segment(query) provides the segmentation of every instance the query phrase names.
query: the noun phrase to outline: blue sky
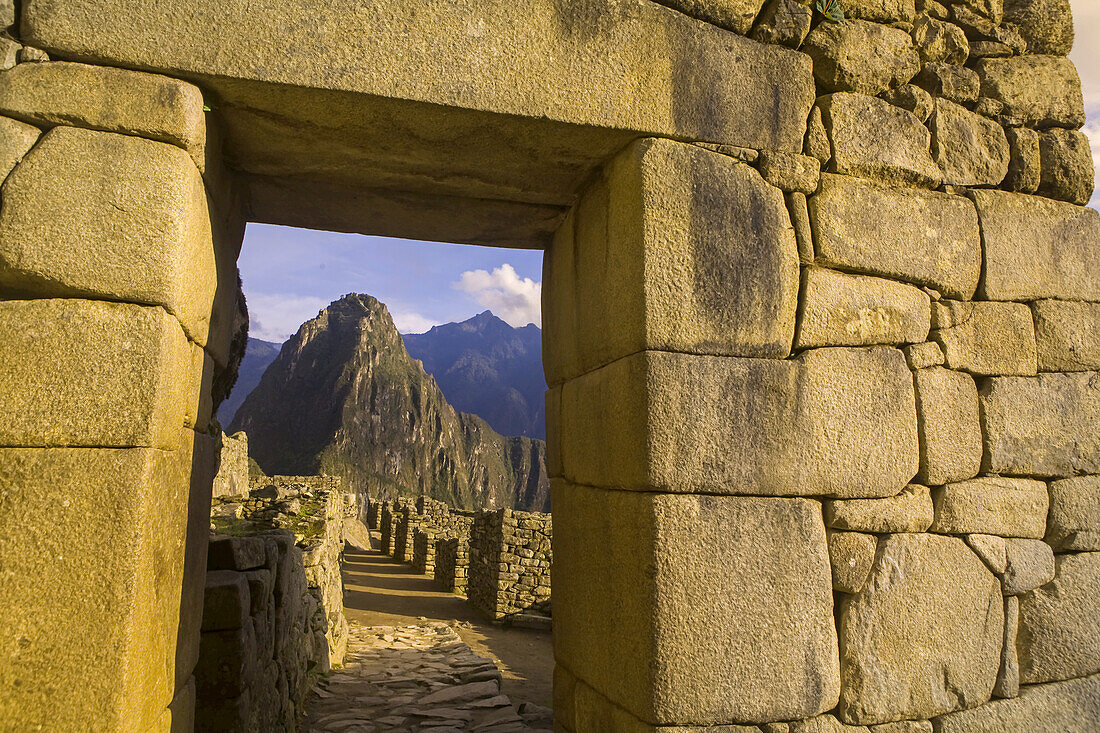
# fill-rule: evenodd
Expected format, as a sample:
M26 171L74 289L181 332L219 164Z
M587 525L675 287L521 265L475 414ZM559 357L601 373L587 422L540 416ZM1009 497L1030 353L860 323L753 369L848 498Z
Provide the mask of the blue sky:
M539 311L542 253L537 251L420 242L249 224L239 264L251 315L251 337L280 342L332 301L349 292L369 293L387 304L400 332L420 333L441 322L460 321L488 309L518 328L530 322L542 325ZM1095 167L1100 172L1100 0L1071 0L1075 18L1076 38L1072 57L1082 78L1088 122L1083 130L1090 136ZM1100 205L1100 192L1091 201L1093 207Z

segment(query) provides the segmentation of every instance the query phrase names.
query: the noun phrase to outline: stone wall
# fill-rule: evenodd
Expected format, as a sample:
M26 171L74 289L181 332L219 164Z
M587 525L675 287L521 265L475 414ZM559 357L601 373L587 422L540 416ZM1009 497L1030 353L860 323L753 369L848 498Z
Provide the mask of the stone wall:
M552 523L550 515L499 509L478 512L471 527L469 543L469 573L467 596L469 604L493 621L531 623L534 617L550 615L550 588Z
M247 498L215 499L211 517L212 534L209 551L199 661L196 670L196 726L202 731L297 731L297 717L315 676L342 662L347 647L348 627L343 612L340 564L343 547L343 523L349 512L359 513L355 498L330 489L334 483L320 477L273 477L262 481Z
M435 541L435 564L433 572L433 578L443 590L465 596L467 590L469 563L469 538L467 533L461 535L442 538Z
M247 495L250 488L248 453L248 438L246 433L238 432L231 436L222 434L221 438L220 461L218 471L213 483L212 494L213 498L242 496Z
M440 504L423 516L414 534L414 545L411 564L416 572L435 576L435 568L437 560L437 545L440 540L451 537L468 537L475 512L452 509L446 505Z

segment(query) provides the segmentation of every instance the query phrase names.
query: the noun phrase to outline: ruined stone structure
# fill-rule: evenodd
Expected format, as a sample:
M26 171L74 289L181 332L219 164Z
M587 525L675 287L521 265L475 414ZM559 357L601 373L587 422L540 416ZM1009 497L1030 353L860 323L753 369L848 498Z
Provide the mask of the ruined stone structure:
M248 436L243 432L239 432L231 436L223 434L221 438L220 460L217 473L213 483L212 498L230 497L247 495L250 488L248 453Z
M468 534L436 539L435 559L433 578L442 590L465 596L467 591L469 567L469 539Z
M552 524L550 515L501 509L476 513L469 537L469 575L466 593L469 604L492 621L538 625L538 617L548 621L550 606L551 582L551 546Z
M1092 183L1066 0L838 0L847 21L824 22L806 0L247 1L23 0L0 50L3 192L0 214L0 432L0 721L16 729L149 731L192 728L210 490L218 455L209 413L227 389L243 338L235 261L246 221L546 250L543 290L549 473L553 479L556 724L563 731L693 729L722 724L799 731L891 724L887 730L1090 731L1100 714L1100 216L1082 207Z

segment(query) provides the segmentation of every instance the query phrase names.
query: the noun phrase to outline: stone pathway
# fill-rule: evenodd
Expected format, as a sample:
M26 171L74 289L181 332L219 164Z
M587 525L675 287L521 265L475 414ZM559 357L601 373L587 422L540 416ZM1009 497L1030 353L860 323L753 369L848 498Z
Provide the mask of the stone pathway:
M511 700L500 692L500 674L493 662L475 654L448 624L432 623L400 627L351 625L346 665L319 681L307 703L303 732L379 733L390 731L508 733L552 730L552 713L548 709L524 703L518 712Z

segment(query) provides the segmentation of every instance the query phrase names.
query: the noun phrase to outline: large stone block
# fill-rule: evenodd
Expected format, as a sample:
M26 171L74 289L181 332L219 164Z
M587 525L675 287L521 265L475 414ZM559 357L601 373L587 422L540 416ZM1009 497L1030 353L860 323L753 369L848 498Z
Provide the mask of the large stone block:
M1100 553L1088 552L1057 556L1055 577L1052 582L1020 597L1020 625L1018 635L1021 681L1025 684L1047 682L1086 676L1100 671L1100 626L1095 622L1100 615Z
M1008 539L1006 543L1006 568L1003 577L1003 590L1006 595L1019 595L1039 587L1053 580L1055 573L1055 559L1051 547L1041 540L1023 539Z
M917 370L914 375L920 444L920 467L916 478L924 484L937 485L972 478L980 471L983 444L979 416L977 386L969 375L937 367Z
M547 370L551 382L570 377L646 348L693 353L781 358L789 354L794 330L798 291L798 250L781 191L766 184L755 170L731 158L695 146L663 140L643 140L619 154L576 206L571 259L567 233L559 234L552 248L548 287L550 303L563 298L567 303L551 307L548 318L562 317L566 323L546 325L566 339L571 329L578 346L578 371ZM556 339L547 346L549 365L555 366Z
M195 504L207 499L199 527L208 528L209 475L195 469L190 445L181 439L181 450L74 448L0 448L0 481L7 496L0 511L0 562L5 570L0 585L0 624L6 631L0 642L0 674L6 690L0 698L0 719L14 730L148 730L190 676L198 639L196 601L201 611L202 567L197 590L191 584L192 555L205 566L205 545L191 542ZM200 498L189 507L189 493Z
M39 296L90 297L162 306L178 317L191 339L204 346L206 342L216 284L215 256L205 192L201 176L184 151L175 147L130 136L58 126L46 134L4 183L4 205L0 212L0 285Z
M874 179L893 184L934 187L943 182L943 175L930 154L931 137L928 128L912 113L878 98L859 94L837 93L818 99L823 122L831 143L832 159L828 169L832 172ZM877 130L875 135L867 135L869 129Z
M1096 721L1100 719L1100 674L1064 682L1023 686L1018 697L990 702L973 709L949 714L936 719L937 730L943 733L1004 733L1008 731L1027 731L1031 733L1090 733L1096 729Z
M1031 304L1035 327L1036 344L1039 370L1064 372L1100 369L1100 303L1095 303L1049 300L1040 300Z
M766 0L657 0L662 4L704 21L743 35L747 34L752 27L755 20Z
M916 51L924 64L934 63L963 64L969 55L969 42L961 27L922 14L913 24L911 33Z
M804 718L832 708L839 690L828 549L818 503L810 500L655 494L578 487L554 482L554 657L605 696L648 724L710 725Z
M1040 128L1055 126L1078 128L1084 124L1085 116L1080 80L1075 67L1069 59L1061 56L1027 55L1008 58L981 58L974 65L981 79L981 96L993 100L1002 106L1004 115L1011 124Z
M191 79L218 102L254 221L503 246L544 247L580 188L596 168L636 137L655 136L799 152L815 94L811 59L786 48L758 43L646 0L543 0L493 5L474 0L445 3L386 0L365 4L357 0L303 0L258 14L251 0L197 6L188 0L166 0L155 7L122 0L81 0L63 4L29 0L21 15L23 39L62 56L116 67L139 68Z
M856 92L875 96L889 87L908 82L920 69L920 61L909 34L899 29L861 20L854 20L838 23L822 22L807 37L801 50L812 58L814 75L820 88L830 92Z
M976 190L971 192L981 220L985 274L979 296L989 300L1031 300L1051 298L1100 301L1100 212L1043 197L1005 192Z
M928 335L931 309L929 296L916 287L879 278L848 274L822 268L811 267L804 270L800 312L794 347L801 349L830 345L845 346L915 343L925 341Z
M561 401L564 475L575 483L624 489L781 496L808 495L847 497L893 496L917 471L916 417L911 375L899 350L880 347L867 349L828 348L808 351L789 361L698 356L648 351L626 357L565 384Z
M147 138L179 146L187 151L201 170L205 167L205 146L206 134L202 92L193 85L175 78L117 68L65 62L21 64L0 74L0 113L43 126L71 125Z
M1015 537L1040 539L1044 536L1049 499L1046 484L1040 481L994 477L981 477L972 480L949 484L932 490L932 499L936 516L929 531L947 534L966 534L975 533Z
M926 718L956 709L972 707L989 699L999 669L1004 617L1000 584L961 539L922 534L899 534L882 537L870 577L860 594L841 598L838 629L840 639L842 684L839 711L845 722L863 724Z
M1038 191L1040 195L1081 205L1088 204L1092 196L1095 183L1095 173L1089 138L1082 131L1054 128L1039 133L1041 176Z
M216 570L207 573L204 595L204 604L202 626L202 632L241 628L251 612L251 601L249 584L244 574L228 570Z
M1027 44L1028 51L1035 54L1068 55L1072 49L1074 40L1074 29L1070 0L1006 0L1004 4L1004 21L1021 35Z
M0 181L3 181L39 139L41 132L38 128L6 117L0 117Z
M1058 551L1100 551L1100 476L1082 476L1050 483L1050 506L1045 540Z
M823 514L826 525L831 528L863 532L884 533L925 532L933 521L933 509L929 489L924 486L912 484L895 496L873 499L854 499L825 501Z
M1100 473L1100 372L1083 372L1072 374L1040 374L1036 377L1001 377L988 379L979 391L985 445L983 467L990 472L1012 475L1045 476L1059 477L1085 473Z
M1000 184L1008 173L1011 156L1008 141L1003 128L996 122L966 109L958 104L939 98L929 122L932 135L931 142L932 155L942 171L944 184L966 186L995 186Z
M974 205L965 199L938 192L896 189L844 176L823 175L819 193L808 200L817 255L822 264L899 279L934 288L950 297L969 299L977 288L981 267L981 237ZM872 218L866 215L868 211L880 212Z
M951 301L943 300L933 305L932 338L942 346L947 367L981 376L998 375L1031 375L1036 373L1037 361L1034 325L1030 309L1021 303Z
M19 300L0 301L0 382L6 386L0 393L0 445L15 446L153 447L175 449L185 417L200 396L189 394L192 350L177 320L161 308L74 299Z

